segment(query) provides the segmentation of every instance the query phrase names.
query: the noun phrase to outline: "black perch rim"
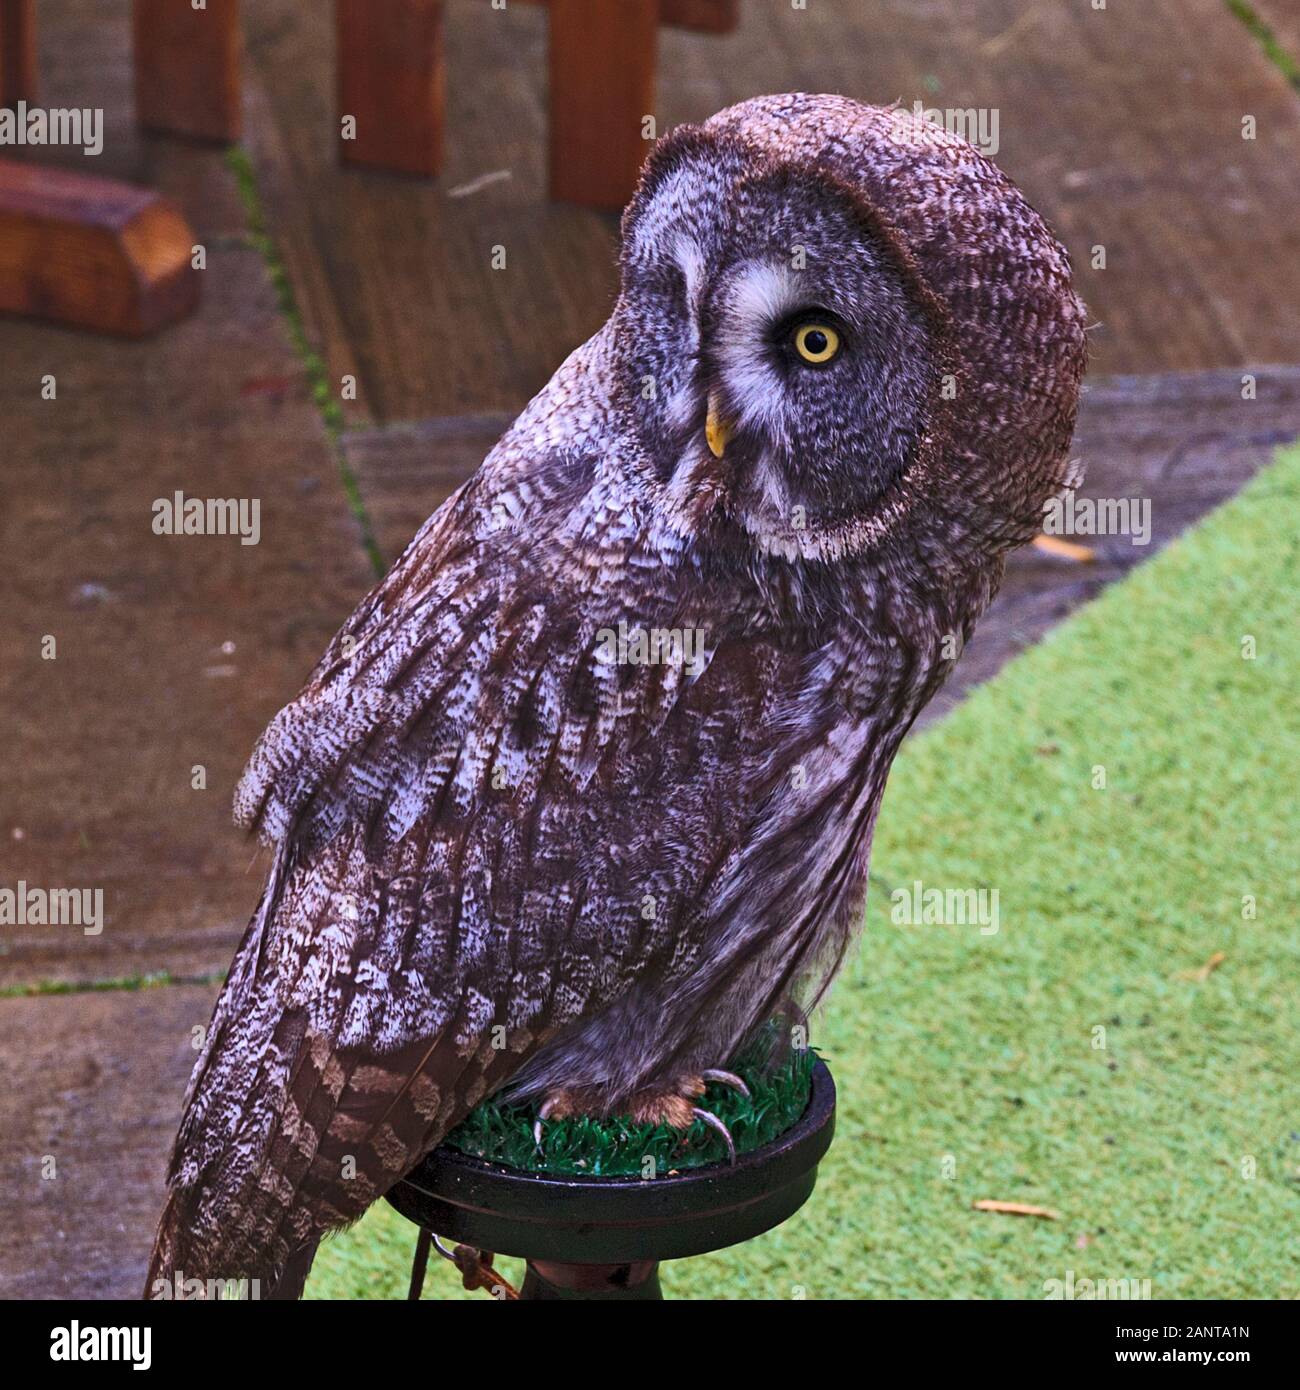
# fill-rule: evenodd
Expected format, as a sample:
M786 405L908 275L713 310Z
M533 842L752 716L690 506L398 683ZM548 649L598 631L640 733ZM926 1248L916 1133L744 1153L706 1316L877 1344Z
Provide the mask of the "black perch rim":
M820 1059L813 1066L809 1104L795 1125L770 1143L738 1157L736 1165L716 1164L654 1179L550 1176L513 1169L443 1146L387 1193L387 1199L405 1218L445 1238L480 1249L535 1260L588 1264L670 1260L702 1254L751 1239L784 1221L802 1206L813 1190L818 1163L828 1150L834 1132L835 1090L830 1071Z

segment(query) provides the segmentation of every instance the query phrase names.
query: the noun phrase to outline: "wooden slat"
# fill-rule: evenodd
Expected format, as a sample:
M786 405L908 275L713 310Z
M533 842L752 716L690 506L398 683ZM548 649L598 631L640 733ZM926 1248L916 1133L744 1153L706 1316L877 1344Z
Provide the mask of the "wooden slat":
M149 334L189 313L198 301L198 276L190 265L195 236L177 208L154 192L98 177L0 160L0 311L37 317L107 333L136 336Z
M37 91L35 0L0 0L0 107L13 107L20 101L35 102Z
M654 110L657 0L621 0L615 7L606 0L550 0L549 73L549 163L551 196L591 207L619 210L629 198L649 146L642 128Z
M443 164L443 112L444 108L443 0L389 0L380 6L372 0L336 0L336 84L339 121L354 120L356 138L339 138L339 157L343 163L419 175L437 175Z
M513 5L501 12L476 2L450 5L446 14L448 52L466 56L448 66L448 133L444 170L439 180L383 178L338 165L334 138L334 37L329 10L286 0L261 0L248 11L250 72L249 145L265 205L312 340L320 344L334 391L347 374L359 377L358 401L340 401L351 421L514 409L545 382L563 353L593 331L605 314L610 270L611 219L571 205L549 203L546 190L546 15L537 7ZM493 247L507 252L507 266L493 270Z
M240 68L242 47L238 0L208 0L202 9L194 9L188 0L133 0L133 39L137 119L144 128L166 133L225 142L237 139L241 128Z
M88 159L81 145L6 146L0 149L0 157L151 187L184 210L200 242L241 234L247 218L235 181L231 179L220 148L207 142L158 139L141 128L135 117L131 0L96 0L93 23L87 22L87 10L80 0L39 0L39 74L40 104L46 107L88 107L102 112L102 153Z

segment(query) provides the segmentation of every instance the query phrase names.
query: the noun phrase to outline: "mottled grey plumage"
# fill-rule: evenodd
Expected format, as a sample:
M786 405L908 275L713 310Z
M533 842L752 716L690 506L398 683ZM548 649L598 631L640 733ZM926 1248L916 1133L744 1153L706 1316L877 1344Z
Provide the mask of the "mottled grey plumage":
M861 913L872 828L892 755L1000 582L1004 551L1036 533L1045 500L1063 487L1084 354L1083 317L1063 250L1014 187L970 145L903 112L801 94L747 102L660 142L625 218L621 294L608 324L569 359L348 622L299 696L264 733L237 793L237 818L276 848L273 871L220 1000L187 1098L150 1278L257 1276L296 1289L320 1234L358 1216L488 1093L574 1091L609 1112L727 1058L764 1019L815 1000L841 958ZM620 627L700 633L698 663L609 663L601 644ZM839 356L815 366L793 353L790 330L810 316L842 333ZM734 428L721 458L704 443L709 399Z

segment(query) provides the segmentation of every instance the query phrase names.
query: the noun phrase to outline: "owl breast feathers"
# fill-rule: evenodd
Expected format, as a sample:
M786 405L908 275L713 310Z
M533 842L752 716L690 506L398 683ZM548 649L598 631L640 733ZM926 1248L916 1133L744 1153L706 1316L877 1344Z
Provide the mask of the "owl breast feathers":
M273 848L270 879L236 956L187 1095L150 1277L258 1277L278 1293L296 1293L321 1235L355 1218L415 1165L484 1096L578 1090L601 1112L727 1059L766 1020L807 1010L827 985L861 915L872 828L892 755L997 588L1005 552L1037 531L1045 502L1063 487L1084 356L1083 316L1063 249L1009 181L968 144L910 114L827 96L784 95L747 102L659 142L624 219L620 295L606 326L567 359L463 487L440 508L331 644L305 688L262 735L236 795L236 817Z

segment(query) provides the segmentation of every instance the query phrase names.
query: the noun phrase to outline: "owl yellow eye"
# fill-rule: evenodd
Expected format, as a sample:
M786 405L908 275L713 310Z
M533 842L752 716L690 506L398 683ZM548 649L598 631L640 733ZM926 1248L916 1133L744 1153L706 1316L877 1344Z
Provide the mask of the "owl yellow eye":
M840 347L840 339L836 330L828 325L816 322L799 325L794 336L794 346L800 357L806 362L820 365L828 362L836 356Z

